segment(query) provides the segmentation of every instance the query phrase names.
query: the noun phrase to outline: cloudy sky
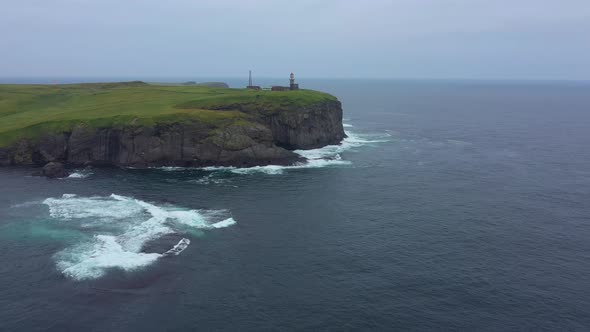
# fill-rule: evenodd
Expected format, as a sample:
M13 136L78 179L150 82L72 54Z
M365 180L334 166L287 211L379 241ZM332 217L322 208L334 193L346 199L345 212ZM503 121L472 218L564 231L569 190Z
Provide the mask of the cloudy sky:
M590 0L288 0L2 0L0 7L0 77L100 77L104 76L171 77L228 77L241 75L250 68L260 76L284 76L284 72L295 71L301 77L524 79L590 79Z

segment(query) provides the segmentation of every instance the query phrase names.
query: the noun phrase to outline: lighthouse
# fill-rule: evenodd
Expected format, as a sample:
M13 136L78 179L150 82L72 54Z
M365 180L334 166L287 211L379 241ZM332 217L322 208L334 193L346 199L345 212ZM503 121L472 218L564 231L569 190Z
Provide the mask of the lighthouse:
M295 78L293 73L291 71L290 78L290 84L289 89L292 90L298 90L299 88L298 84L295 83Z

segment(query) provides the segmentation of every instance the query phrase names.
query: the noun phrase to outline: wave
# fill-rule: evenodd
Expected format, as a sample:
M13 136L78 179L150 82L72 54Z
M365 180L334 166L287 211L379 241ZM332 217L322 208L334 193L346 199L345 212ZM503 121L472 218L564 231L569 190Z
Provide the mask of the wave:
M131 271L154 263L161 255L157 253L149 253L135 252L124 249L116 236L106 235L95 235L93 243L84 243L69 249L64 250L55 256L58 257L57 266L63 274L76 280L95 279L103 276L108 269L117 268L127 271Z
M47 198L42 202L49 207L50 216L53 218L67 220L87 218L114 220L127 218L136 215L143 210L140 206L129 201L107 199L98 196L88 197L79 197L73 194L65 194L60 198Z
M233 218L229 218L212 224L209 226L212 228L223 228L231 226L237 223L236 222Z
M342 165L348 165L353 164L349 161L343 160L341 156L343 152L364 146L388 141L389 134L369 135L358 134L350 132L346 132L347 136L339 145L329 145L321 148L308 150L295 150L294 152L307 159L306 162L287 166L278 166L274 165L246 168L239 168L231 170L234 173L245 174L258 172L262 172L268 174L282 174L284 170L292 169L313 168L321 168Z
M92 172L84 171L77 171L75 172L70 174L67 178L74 179L81 179L86 178L93 174Z
M347 137L340 144L325 146L321 148L308 150L293 150L307 161L285 166L277 165L257 166L242 168L227 166L213 166L197 168L183 167L158 167L163 171L174 171L199 170L213 172L228 172L236 174L246 174L263 173L271 175L283 174L285 170L293 169L316 168L322 168L326 167L348 165L353 164L349 161L342 159L341 153L350 150L379 143L389 142L392 135L389 133L383 133L363 134L345 131ZM214 179L210 175L190 181L199 184L208 184L212 183L219 184L227 180L221 179ZM345 123L344 128L353 126Z
M285 170L294 169L315 168L319 168L342 165L350 165L352 162L342 159L341 154L343 152L364 146L378 143L389 142L391 134L387 133L381 134L359 134L346 131L347 137L339 145L329 145L321 148L308 150L295 150L294 152L308 160L304 162L286 166L274 165L247 167L249 168L223 167L206 167L201 169L207 171L224 171L239 174L265 173L270 175L283 174Z
M201 178L187 181L187 182L192 183L203 185L216 184L223 184L227 183L230 179L218 178L214 176L215 173L206 176L202 177Z
M190 240L186 238L183 238L172 248L164 253L163 254L164 256L177 255L178 255L187 248L190 243Z
M190 244L190 240L184 238L169 250L163 253L149 253L141 251L147 243L159 239L165 235L182 233L186 227L201 229L216 229L231 226L237 222L232 218L227 218L228 212L224 210L191 210L170 206L163 207L130 197L113 194L107 197L96 196L92 197L83 197L67 194L59 198L48 198L43 203L49 207L50 216L57 220L69 223L73 226L84 227L94 232L92 237L59 252L55 256L57 266L65 276L78 280L95 279L104 276L109 269L118 269L126 271L132 271L154 263L161 257L180 254Z
M191 169L186 167L172 166L165 166L163 167L153 167L164 171L177 171Z

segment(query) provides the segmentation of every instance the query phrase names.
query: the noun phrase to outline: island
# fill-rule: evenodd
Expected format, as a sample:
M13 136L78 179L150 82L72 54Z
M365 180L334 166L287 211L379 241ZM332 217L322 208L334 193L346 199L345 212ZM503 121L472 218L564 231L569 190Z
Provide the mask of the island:
M221 166L247 167L273 164L286 165L301 161L302 157L292 151L299 149L312 149L339 143L346 137L343 129L341 104L333 95L311 90L279 91L229 88L201 85L189 85L149 84L135 80L134 82L45 85L0 84L0 166L19 165L42 165L59 163L75 167L83 165L133 167L141 168L167 166L192 167Z

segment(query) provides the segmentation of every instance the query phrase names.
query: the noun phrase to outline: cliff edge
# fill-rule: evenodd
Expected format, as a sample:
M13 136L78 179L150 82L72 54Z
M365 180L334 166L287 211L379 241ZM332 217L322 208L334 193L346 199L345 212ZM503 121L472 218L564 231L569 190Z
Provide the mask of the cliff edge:
M333 96L320 92L308 90L277 92L240 89L220 89L197 86L166 86L150 85L140 82L82 84L53 86L41 85L0 85L0 165L43 165L50 162L59 162L71 165L104 165L138 167L169 166L197 167L210 166L229 166L244 167L273 164L290 164L302 159L290 150L310 149L340 142L345 136L342 124L342 110L340 102Z

